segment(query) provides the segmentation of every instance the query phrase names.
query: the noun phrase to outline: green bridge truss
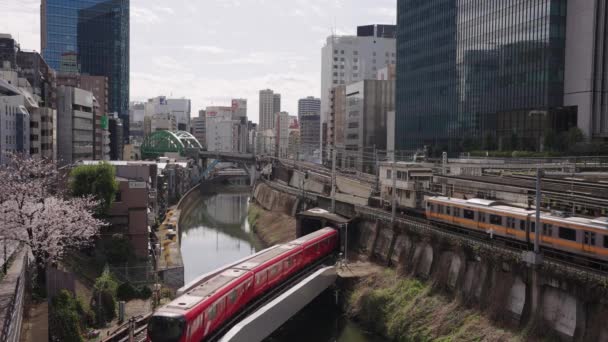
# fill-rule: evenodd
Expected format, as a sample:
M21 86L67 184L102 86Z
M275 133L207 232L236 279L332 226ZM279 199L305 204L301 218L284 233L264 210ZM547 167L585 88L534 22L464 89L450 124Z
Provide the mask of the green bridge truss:
M178 131L174 132L168 131L157 131L145 138L145 139L141 147L142 159L146 160L151 159L155 159L161 156L165 153L178 153L184 157L186 151L190 149L202 149L201 145L196 138L189 133L184 131Z

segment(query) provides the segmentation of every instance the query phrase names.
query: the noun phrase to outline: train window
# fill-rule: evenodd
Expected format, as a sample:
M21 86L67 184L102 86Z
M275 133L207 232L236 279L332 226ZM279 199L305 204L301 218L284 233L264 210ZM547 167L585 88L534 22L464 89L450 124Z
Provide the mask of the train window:
M506 224L508 228L515 228L515 219L511 217L507 217L506 220L507 223Z
M256 275L256 285L259 285L263 283L264 279L264 274L265 273L261 272Z
M561 227L559 227L559 238L566 240L575 241L576 241L576 231L573 229Z
M235 302L238 296L237 293L237 289L235 289L229 293L228 298L229 301L232 305Z
M596 238L596 234L592 232L584 232L584 244L593 246L597 243L595 243Z
M455 207L453 211L453 216L456 217L460 217L460 208Z
M474 220L474 211L465 209L463 212L464 218L471 220Z
M217 308L216 304L213 304L207 311L207 315L208 321L213 321L217 315Z
M608 236L604 236L604 240L603 245L604 248L608 248Z
M486 214L481 212L479 214L479 220L480 222L484 222L485 224L486 220Z
M450 206L446 206L446 214L449 215L451 214L451 208Z
M520 220L519 228L521 231L525 231L525 227L526 221Z
M534 233L535 231L535 227L536 223L535 222L531 222L530 227L530 231Z
M431 212L435 212L435 205L431 203L429 203L429 207Z
M498 215L495 215L491 214L490 217L490 223L496 225L502 225L502 217Z
M552 230L553 226L550 224L543 223L543 229L542 234L548 236L552 236L553 228Z

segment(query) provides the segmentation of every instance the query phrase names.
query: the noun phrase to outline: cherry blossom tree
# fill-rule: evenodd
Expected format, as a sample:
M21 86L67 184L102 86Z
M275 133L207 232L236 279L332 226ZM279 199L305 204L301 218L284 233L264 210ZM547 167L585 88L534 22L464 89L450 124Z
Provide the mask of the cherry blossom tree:
M93 216L98 203L92 197L79 197L71 198L67 196L67 189L55 164L46 160L26 157L21 155L10 155L7 165L0 165L0 238L29 246L36 260L38 271L38 278L44 282L47 265L59 261L66 252L71 249L78 249L89 245L105 223L97 219Z

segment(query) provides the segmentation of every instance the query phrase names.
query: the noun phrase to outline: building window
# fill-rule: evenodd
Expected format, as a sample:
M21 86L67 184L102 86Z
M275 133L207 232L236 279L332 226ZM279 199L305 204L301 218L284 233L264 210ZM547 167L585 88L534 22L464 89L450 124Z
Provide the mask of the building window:
M354 56L355 55L358 55L358 51L354 50L356 51L353 51Z
M354 58L353 61L354 63L358 63L358 58Z
M386 175L387 173L387 179L391 179L392 171L393 170L387 170Z
M374 56L376 56L376 52L374 50L373 55Z
M344 54L346 52L343 50L341 50L341 54Z

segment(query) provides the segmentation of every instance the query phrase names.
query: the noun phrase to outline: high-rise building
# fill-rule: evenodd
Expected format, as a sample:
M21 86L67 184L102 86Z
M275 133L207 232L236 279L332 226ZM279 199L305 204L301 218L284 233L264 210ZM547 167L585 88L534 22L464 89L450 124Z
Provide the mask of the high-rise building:
M362 172L375 173L375 165L367 162L365 155L373 155L375 149L386 150L387 144L387 113L394 110L395 102L395 81L367 80L355 83L346 86L345 112L350 114L345 117L344 135L345 141L346 167L354 168Z
M346 115L346 85L340 85L332 89L331 96L331 109L327 124L328 128L327 137L328 146L334 146L344 149L344 134Z
M285 112L279 112L275 114L275 124L274 129L275 143L276 145L275 152L279 158L285 158L288 156L289 138L289 128L290 118L289 113Z
M175 130L190 131L191 119L191 100L187 99L169 99L164 96L160 96L148 100L145 105L145 116L153 116L159 114L170 114L176 119L176 126Z
M394 25L370 25L357 27L357 36L329 36L322 50L321 100L321 130L324 124L327 130L331 128L327 121L331 111L330 107L333 88L340 85L347 85L351 83L369 79L376 79L378 70L396 63L396 43L395 34L396 30ZM332 132L322 132L324 136L329 137ZM328 141L323 141L321 145L326 145Z
M280 94L275 94L270 88L265 90L261 90L259 94L259 120L260 130L264 131L268 129L273 129L275 124L275 114L281 112L281 98Z
M282 111L281 98L281 94L275 93L273 96L273 108L274 114L278 113Z
M14 40L10 34L0 34L0 65L1 67L3 62L9 62L10 66L8 67L15 69L17 65L17 52L19 51L19 47L18 43Z
M428 145L443 150L456 150L477 148L492 149L543 148L544 137L552 133L558 133L576 125L589 137L608 137L608 116L604 98L608 87L603 80L602 72L608 65L607 52L604 48L607 37L606 1L597 0L521 0L514 6L509 2L482 1L472 7L463 0L437 0L422 2L406 0L398 0L397 67L395 149L415 149Z
M231 107L215 106L217 107L209 107L203 112L206 116L206 120L204 128L204 132L206 143L202 144L206 146L209 151L233 152L242 153L248 152L250 148L249 141L249 123L247 120L247 101L243 99L233 99L231 102Z
M22 90L10 84L0 76L0 164L6 163L7 153L21 153L30 154L30 114L26 106L31 107L35 105L30 96Z
M57 133L57 157L60 165L68 165L81 160L92 160L94 157L94 126L95 122L94 103L94 97L92 93L78 88L63 86L57 88L57 122L56 126L60 132Z
M61 86L72 87L88 91L92 93L94 97L95 112L94 129L94 155L92 159L97 160L108 160L110 157L109 152L109 142L105 141L108 134L108 127L102 127L102 124L107 122L109 96L109 86L108 77L104 76L98 76L82 75L77 73L61 72L57 74L57 86Z
M234 127L236 123L233 119L233 111L232 107L216 106L212 107L207 107L205 111L206 115L206 146L209 151L230 152L237 150L238 146L238 136L236 136Z
M321 136L319 126L320 128L320 114L313 112L308 113L304 112L300 117L300 147L299 152L302 159L313 161L314 151L319 149Z
M199 116L192 119L192 124L191 131L192 135L196 138L203 147L207 147L206 132L206 110L199 110Z
M320 115L321 105L321 99L310 96L305 98L299 99L298 104L298 117L301 121L302 114L315 114L315 113Z
M108 112L112 113L117 112L122 119L124 126L123 138L128 140L129 124L128 114L129 96L129 53L130 43L129 0L41 0L41 48L44 58L53 69L71 73L78 73L96 76L106 76L109 81L109 93Z
M108 129L110 137L110 160L124 160L124 140L122 136L124 132L123 123L119 116L112 114L108 119Z

